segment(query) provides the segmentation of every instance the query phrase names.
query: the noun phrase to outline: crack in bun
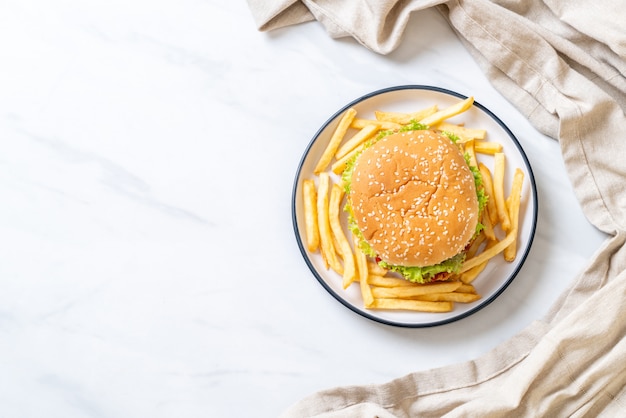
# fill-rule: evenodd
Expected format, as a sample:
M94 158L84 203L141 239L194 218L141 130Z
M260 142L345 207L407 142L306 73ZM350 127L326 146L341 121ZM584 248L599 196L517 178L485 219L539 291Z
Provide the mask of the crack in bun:
M438 264L462 252L473 237L478 222L479 206L473 175L460 149L448 138L432 130L419 130L392 134L385 137L363 151L354 163L349 196L355 221L364 238L380 259L392 265L411 266L428 266Z

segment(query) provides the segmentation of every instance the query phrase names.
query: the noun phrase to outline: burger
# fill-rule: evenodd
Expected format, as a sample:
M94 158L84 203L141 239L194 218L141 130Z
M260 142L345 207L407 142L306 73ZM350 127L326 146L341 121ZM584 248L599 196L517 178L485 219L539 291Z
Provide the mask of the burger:
M351 161L343 177L346 190L349 228L358 237L360 249L383 267L400 274L409 281L423 283L445 280L461 268L468 247L483 227L479 220L486 201L479 170L469 165L469 158L456 143L456 136L418 126L419 128L402 132L388 132L375 140Z

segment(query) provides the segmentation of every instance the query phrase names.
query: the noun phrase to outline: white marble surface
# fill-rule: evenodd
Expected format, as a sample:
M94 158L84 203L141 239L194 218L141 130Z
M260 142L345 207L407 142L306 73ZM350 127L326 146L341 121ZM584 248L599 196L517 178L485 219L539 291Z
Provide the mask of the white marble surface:
M381 383L413 371L450 364L479 356L544 314L605 238L584 219L561 162L558 143L539 134L487 81L443 19L433 9L414 15L401 48L387 58L368 51L352 40L331 40L317 22L265 34L257 32L245 3L210 0L154 1L76 1L7 0L0 4L0 250L0 417L273 417L310 392L338 385ZM506 122L524 146L537 178L540 217L534 246L520 275L499 299L475 315L446 326L424 329L403 329L378 324L358 316L334 300L314 279L299 253L292 228L290 206L293 177L303 151L318 127L342 105L372 90L400 84L430 84L472 95Z

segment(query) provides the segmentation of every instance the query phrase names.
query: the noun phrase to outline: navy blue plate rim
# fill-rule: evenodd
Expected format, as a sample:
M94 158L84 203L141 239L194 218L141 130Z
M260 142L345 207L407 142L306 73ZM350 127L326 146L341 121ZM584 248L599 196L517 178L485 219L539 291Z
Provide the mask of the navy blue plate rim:
M532 246L536 230L538 213L538 199L535 178L528 158L520 143L514 134L502 120L487 108L475 100L473 105L482 111L495 121L506 133L517 148L526 166L532 197L534 203L532 217L532 223L527 245L522 254L518 254L520 261L510 275L502 284L497 291L488 297L477 302L475 307L455 316L440 320L435 319L437 314L433 314L433 321L424 323L410 323L390 320L376 316L355 307L339 294L332 289L321 276L308 257L308 251L301 237L298 225L296 206L299 197L297 193L303 166L311 149L322 132L326 129L328 125L349 108L372 97L391 92L402 90L426 90L441 93L463 99L469 97L457 92L444 88L428 85L410 84L389 87L373 91L357 98L344 106L332 115L317 131L308 144L298 165L292 190L292 199L291 203L292 221L297 244L306 264L313 275L326 291L347 308L361 316L381 324L405 328L425 328L439 326L455 322L474 314L489 305L503 293L517 276L524 264Z

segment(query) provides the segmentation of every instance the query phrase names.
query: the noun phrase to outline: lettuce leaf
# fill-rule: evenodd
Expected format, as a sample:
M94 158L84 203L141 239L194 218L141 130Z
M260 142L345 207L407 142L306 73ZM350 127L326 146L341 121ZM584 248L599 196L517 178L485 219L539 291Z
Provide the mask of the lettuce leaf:
M381 260L378 264L382 267L400 274L409 281L419 283L427 283L431 281L433 277L439 273L445 272L450 273L455 273L459 271L465 259L465 253L462 252L436 265L420 267L415 266L413 267L391 265Z
M484 229L484 225L480 221L483 211L487 204L488 198L485 192L483 185L483 179L479 169L475 166L470 164L470 157L467 153L463 155L473 175L479 208L479 212L478 215L479 221L477 224L475 233L473 237L474 238L479 235L482 230Z

